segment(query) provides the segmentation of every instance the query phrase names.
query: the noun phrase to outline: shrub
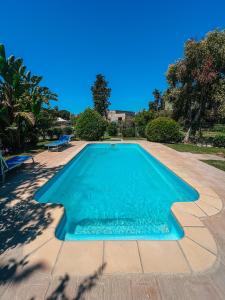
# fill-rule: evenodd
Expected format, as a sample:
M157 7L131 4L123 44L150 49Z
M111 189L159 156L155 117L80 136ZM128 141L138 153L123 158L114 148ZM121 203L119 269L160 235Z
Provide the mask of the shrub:
M63 133L63 131L61 127L57 127L53 128L53 135L57 137L58 140L59 138Z
M54 129L53 128L49 128L47 131L47 134L50 139L53 139L54 133Z
M215 124L213 127L213 131L224 132L225 134L225 124Z
M135 116L134 121L136 126L138 135L142 137L145 137L145 130L148 123L155 118L155 113L152 111L148 111L144 110L140 112L138 112Z
M122 136L125 137L135 137L135 128L133 127L123 127L122 130Z
M112 122L108 124L107 131L110 136L116 136L118 132L118 128L116 123L114 122Z
M97 112L89 108L82 113L80 115L77 120L75 128L77 136L81 139L90 141L93 140L100 140L102 136L103 136L106 129L106 122L101 115Z
M225 135L218 135L214 136L212 141L213 145L213 146L218 147L225 147Z
M63 128L63 133L69 135L73 134L73 127L69 126Z
M149 141L160 142L166 142L164 143L173 142L177 142L181 140L181 138L180 127L178 123L172 119L165 117L159 117L149 122L146 128L146 136Z

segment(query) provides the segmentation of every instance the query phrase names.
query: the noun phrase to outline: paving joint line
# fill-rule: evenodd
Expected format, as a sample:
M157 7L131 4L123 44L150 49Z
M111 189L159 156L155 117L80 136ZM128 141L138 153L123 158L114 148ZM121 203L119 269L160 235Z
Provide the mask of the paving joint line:
M139 245L137 240L136 240L138 252L141 266L142 271L143 275L145 273L144 270L142 261L140 251Z

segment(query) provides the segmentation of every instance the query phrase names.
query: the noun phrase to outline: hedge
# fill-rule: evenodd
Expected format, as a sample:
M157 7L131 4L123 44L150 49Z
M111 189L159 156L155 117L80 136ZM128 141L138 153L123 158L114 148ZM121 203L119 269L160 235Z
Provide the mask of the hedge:
M178 123L174 120L166 117L159 117L147 123L146 132L146 136L149 141L158 142L170 143L175 142L179 142L181 139L180 127Z

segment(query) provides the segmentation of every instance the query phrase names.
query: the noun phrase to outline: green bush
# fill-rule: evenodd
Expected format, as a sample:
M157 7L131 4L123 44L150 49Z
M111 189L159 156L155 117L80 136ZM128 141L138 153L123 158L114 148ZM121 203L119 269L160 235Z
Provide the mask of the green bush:
M225 124L215 124L213 127L213 131L216 131L225 133Z
M58 140L59 138L63 133L63 129L60 127L57 127L53 128L53 135L57 137Z
M144 110L140 112L138 112L135 116L134 121L136 126L138 135L142 137L145 137L145 130L148 123L155 118L155 113L152 111L148 111Z
M73 127L69 126L63 128L63 132L64 134L69 135L73 134Z
M178 123L172 119L165 117L159 117L149 122L146 128L146 136L149 141L158 142L166 142L164 143L177 142L181 140L181 138L180 127Z
M225 147L225 136L223 135L218 135L214 136L212 140L213 146L218 147Z
M118 132L118 127L116 123L114 122L112 122L108 124L107 131L109 135L110 136L116 136Z
M135 137L135 128L133 127L123 127L122 130L122 136L125 137Z
M104 134L104 133L106 129L106 122L101 115L97 112L89 108L84 111L84 112L80 114L77 120L75 128L76 134L80 139L92 141L90 140L100 140Z

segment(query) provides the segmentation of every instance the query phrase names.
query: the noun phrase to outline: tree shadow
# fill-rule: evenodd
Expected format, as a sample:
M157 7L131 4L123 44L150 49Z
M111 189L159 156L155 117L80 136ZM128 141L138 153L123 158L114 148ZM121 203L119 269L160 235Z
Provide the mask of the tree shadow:
M36 163L34 164L27 164L22 168L19 169L15 172L8 174L5 185L0 186L0 212L1 210L0 219L0 255L6 251L14 248L25 243L28 243L33 240L43 232L53 221L51 214L52 209L58 205L52 204L45 204L39 203L33 200L33 194L39 187L39 182L43 177L48 178L58 171L62 167L47 168L45 164Z
M27 278L34 272L45 268L44 264L40 263L34 264L35 265L24 267L30 262L27 260L28 256L25 256L24 258L20 260L16 260L15 258L12 258L7 261L7 263L0 265L0 284L3 285L9 282L18 283L19 283Z
M80 284L78 288L77 294L76 295L74 299L75 300L84 300L84 294L90 290L95 286L96 286L97 282L102 275L104 270L106 266L106 263L103 263L94 274L84 279Z
M70 278L68 274L65 274L65 276L60 278L60 283L52 293L47 299L48 300L76 300L85 300L84 295L85 297L85 292L86 293L96 286L97 282L100 278L101 277L106 266L106 263L103 263L97 270L95 273L87 277L79 284L77 292L75 296L71 298L66 295L66 287L68 286Z

